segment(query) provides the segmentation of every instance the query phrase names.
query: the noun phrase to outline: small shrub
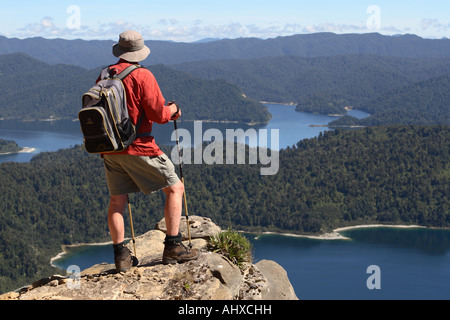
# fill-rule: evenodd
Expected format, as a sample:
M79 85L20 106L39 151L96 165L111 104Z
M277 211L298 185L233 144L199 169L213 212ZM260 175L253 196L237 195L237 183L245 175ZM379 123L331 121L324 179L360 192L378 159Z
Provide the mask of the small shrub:
M213 252L221 253L229 259L240 268L242 268L244 262L252 262L252 245L248 239L242 234L229 229L226 231L224 231L210 237L209 244Z

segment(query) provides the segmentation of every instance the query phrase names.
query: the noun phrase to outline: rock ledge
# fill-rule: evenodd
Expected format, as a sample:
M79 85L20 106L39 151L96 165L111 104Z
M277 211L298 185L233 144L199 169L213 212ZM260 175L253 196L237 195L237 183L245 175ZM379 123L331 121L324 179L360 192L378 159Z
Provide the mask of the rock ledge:
M298 300L293 288L284 269L274 261L262 260L254 264L248 263L241 269L220 254L208 251L207 237L222 230L209 219L193 215L190 219L192 246L200 250L200 256L197 260L175 265L163 265L161 261L162 255L165 226L164 219L156 226L156 230L152 230L136 238L136 249L140 264L124 273L116 273L113 264L97 264L83 271L78 275L63 276L55 275L38 281L15 292L6 293L0 296L0 300ZM185 239L187 233L186 221L183 216L179 227ZM128 245L133 252L131 241Z

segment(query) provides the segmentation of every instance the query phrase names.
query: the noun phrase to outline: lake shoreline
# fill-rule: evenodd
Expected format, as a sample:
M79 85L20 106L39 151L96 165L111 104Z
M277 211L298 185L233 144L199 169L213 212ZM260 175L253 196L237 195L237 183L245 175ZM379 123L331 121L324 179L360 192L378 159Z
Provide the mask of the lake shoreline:
M239 230L239 232L255 235L257 240L259 235L277 235L289 237L302 238L306 238L320 240L351 240L351 238L342 235L340 232L354 229L369 228L376 228L383 227L403 229L410 228L416 228L439 229L444 230L448 228L435 228L417 225L395 225L373 224L363 224L365 225L360 225L337 228L331 232L320 235L313 235L297 234L285 232L275 232L271 231L257 232L251 232L243 230ZM52 267L60 268L53 263L53 262L60 259L69 252L68 248L75 248L83 246L101 246L112 245L112 240L107 242L91 243L83 243L68 245L62 245L61 247L63 251L58 254L49 260ZM125 239L126 241L131 239Z
M28 147L25 147L21 148L21 150L12 152L10 152L0 153L0 156L5 155L21 153L32 153L37 150L35 149L37 148Z
M419 228L436 229L440 229L444 230L448 228L433 228L424 226L416 225L396 225L374 224L366 224L360 225L337 228L331 232L320 235L313 235L297 234L281 232L273 232L269 231L261 232L254 232L240 231L245 233L259 235L277 235L290 237L305 238L320 240L350 240L352 239L342 235L340 232L354 229L369 228L376 228L383 227L403 229L408 228Z
M330 124L322 125L318 125L312 124L308 126L311 127L321 127L338 128L364 128L368 126L356 125L328 125Z
M54 261L58 260L65 256L65 255L69 253L68 247L69 248L75 248L85 246L102 246L111 245L112 247L112 241L106 241L108 242L92 243L83 243L68 245L61 245L61 247L63 251L59 253L55 256L50 259L50 264L52 267L59 268L58 266L54 264ZM127 240L129 239L124 239Z

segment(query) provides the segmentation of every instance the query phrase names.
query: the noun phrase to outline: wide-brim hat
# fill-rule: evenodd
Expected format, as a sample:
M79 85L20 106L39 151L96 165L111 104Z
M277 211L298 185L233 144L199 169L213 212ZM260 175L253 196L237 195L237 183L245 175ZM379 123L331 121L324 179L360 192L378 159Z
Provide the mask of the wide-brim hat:
M142 35L138 32L132 30L123 32L119 36L119 42L113 46L113 49L112 49L114 56L124 59L130 62L137 62L145 60L150 53L150 49L145 45Z

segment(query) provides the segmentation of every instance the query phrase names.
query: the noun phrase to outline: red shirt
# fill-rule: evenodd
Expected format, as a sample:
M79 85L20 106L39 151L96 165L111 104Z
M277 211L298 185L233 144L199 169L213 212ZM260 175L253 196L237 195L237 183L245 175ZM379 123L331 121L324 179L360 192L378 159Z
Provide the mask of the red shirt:
M144 111L145 116L137 133L144 133L151 132L153 123L154 122L161 124L167 123L171 118L171 112L169 107L165 106L165 101L158 84L153 74L147 68L139 68L130 73L123 81L126 93L127 103L130 118L135 125ZM139 137L125 150L117 154L127 154L139 156L161 156L163 153L157 145L153 136L148 137ZM119 73L132 64L120 58L117 64L110 67L117 70L116 73Z

